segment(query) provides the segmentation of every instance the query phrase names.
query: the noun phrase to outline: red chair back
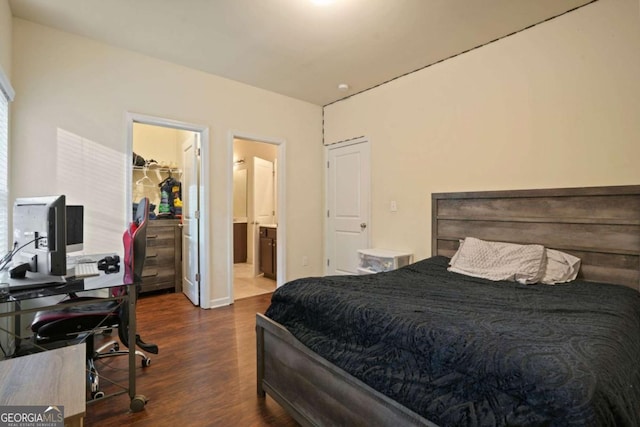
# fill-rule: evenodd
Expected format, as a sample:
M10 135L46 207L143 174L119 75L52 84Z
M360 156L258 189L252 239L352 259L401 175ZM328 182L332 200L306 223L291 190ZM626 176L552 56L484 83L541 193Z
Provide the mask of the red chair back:
M146 255L146 232L149 214L149 199L145 197L139 201L133 220L123 234L124 258L124 284L140 283L142 279L142 272Z

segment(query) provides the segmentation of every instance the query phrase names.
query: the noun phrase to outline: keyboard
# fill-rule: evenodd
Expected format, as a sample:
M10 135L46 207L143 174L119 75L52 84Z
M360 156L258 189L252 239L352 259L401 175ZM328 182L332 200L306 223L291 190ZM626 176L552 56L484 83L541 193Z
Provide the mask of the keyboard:
M100 270L98 268L97 262L86 262L84 263L79 263L75 265L74 269L72 276L78 278L97 276L100 274Z

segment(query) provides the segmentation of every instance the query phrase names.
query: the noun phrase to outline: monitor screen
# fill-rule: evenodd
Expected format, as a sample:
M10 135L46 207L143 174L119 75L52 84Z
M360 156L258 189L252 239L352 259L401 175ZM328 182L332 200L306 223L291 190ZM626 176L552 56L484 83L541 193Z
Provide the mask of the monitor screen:
M61 276L66 275L66 216L65 195L56 196L21 198L16 199L14 204L13 219L14 226L13 231L14 245L16 252L13 257L13 265L24 263L28 265L28 271L49 275Z
M83 227L84 207L80 205L66 205L66 250L67 254L83 250Z

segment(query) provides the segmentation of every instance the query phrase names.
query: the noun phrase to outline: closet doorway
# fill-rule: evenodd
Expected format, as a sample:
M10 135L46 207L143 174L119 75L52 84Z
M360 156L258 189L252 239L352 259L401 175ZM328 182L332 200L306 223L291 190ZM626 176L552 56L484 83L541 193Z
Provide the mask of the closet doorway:
M232 143L233 163L233 255L232 267L233 295L234 300L266 293L273 292L284 275L280 270L284 269L283 254L284 237L283 230L283 195L279 189L282 178L281 174L284 149L284 143L272 142L234 135Z
M206 181L203 177L203 155L208 139L208 131L205 127L153 117L129 114L130 175L127 206L132 206L142 197L148 197L152 207L147 235L147 251L141 292L169 291L183 293L194 305L208 308L209 290L201 285L207 282L206 264L200 261L207 243L208 218L200 208L206 201Z

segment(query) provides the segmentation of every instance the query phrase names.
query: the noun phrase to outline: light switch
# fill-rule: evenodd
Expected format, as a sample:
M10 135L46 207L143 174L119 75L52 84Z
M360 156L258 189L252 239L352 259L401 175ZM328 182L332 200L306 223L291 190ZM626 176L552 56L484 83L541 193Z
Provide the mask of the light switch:
M397 204L395 200L392 200L390 203L390 211L392 212L396 212L397 210Z

